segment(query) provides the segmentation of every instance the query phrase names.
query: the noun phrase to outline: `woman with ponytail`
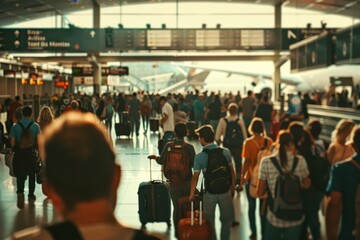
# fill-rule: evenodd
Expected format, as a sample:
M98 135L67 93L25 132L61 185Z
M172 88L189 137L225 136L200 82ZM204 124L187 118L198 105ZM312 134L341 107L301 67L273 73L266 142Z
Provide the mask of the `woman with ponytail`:
M296 151L293 138L290 133L282 129L279 133L276 145L276 150L273 156L266 157L261 161L258 187L257 192L262 195L267 190L269 197L274 198L275 194L275 188L278 177L280 174L271 159L277 162L283 172L290 172L293 167L294 161L297 157L298 161L294 169L293 174L298 177L302 188L309 188L310 184L310 181L308 177L309 174L305 159L301 156L295 155ZM286 220L276 217L272 209L268 207L267 215L266 232L263 239L276 239L278 240L287 239L291 240L298 239L300 232L302 223L304 219L304 216L297 220Z
M244 141L242 155L244 161L241 173L240 174L240 185L241 187L244 183L249 206L248 209L248 214L250 225L251 231L252 233L250 237L251 240L262 239L256 235L257 231L256 226L256 198L253 198L250 194L250 186L249 182L251 178L254 169L258 160L258 155L259 151L263 148L269 149L272 145L273 142L272 139L267 137L266 132L262 118L254 117L249 126L248 130L251 136ZM261 231L263 237L266 231L265 230L266 218L260 214L261 220ZM264 200L260 198L260 206L262 205Z

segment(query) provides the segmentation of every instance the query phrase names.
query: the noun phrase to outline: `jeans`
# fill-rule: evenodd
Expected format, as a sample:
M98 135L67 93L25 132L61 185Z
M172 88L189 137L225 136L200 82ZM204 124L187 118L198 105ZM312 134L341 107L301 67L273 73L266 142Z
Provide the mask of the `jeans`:
M298 239L299 234L300 234L301 225L299 225L292 227L280 228L273 225L268 221L267 220L266 229L266 239L273 240L293 240Z
M147 132L149 124L149 120L150 116L148 115L143 115L142 118L142 120L144 132Z
M222 194L215 194L205 193L203 197L204 205L204 213L206 218L209 222L212 228L212 240L216 240L216 234L214 221L215 219L215 208L218 203L220 210L221 232L220 237L221 235L221 240L230 240L230 235L232 222L234 218L234 208L230 191L227 192Z
M26 182L27 176L29 176L29 191L28 196L30 196L34 195L35 187L35 174L23 175L25 174L18 174L17 177L16 182L17 180L17 194L24 194L25 180Z
M139 134L140 122L140 115L130 115L130 125L131 133L135 132L134 131L134 124L135 126L136 133L137 135Z
M215 133L216 131L216 130L219 120L209 120L210 125L213 127L214 131Z
M178 221L180 220L178 214L178 200L183 197L188 196L190 195L191 181L187 181L182 184L178 185L170 184L170 192L171 198L173 205L173 221L175 229L175 236L177 236L177 229Z
M256 210L256 205L257 199L252 197L251 196L249 192L250 186L251 185L247 184L246 183L245 188L248 201L248 216L250 224L250 227L252 235L257 235L256 222L256 218L255 214ZM266 210L264 215L262 215L259 213L261 224L261 232L262 236L265 236L266 220ZM264 200L262 199L260 199L260 210ZM270 237L269 240L271 240Z
M243 116L243 120L246 128L246 130L248 134L248 136L250 136L248 130L248 128L252 120L252 117Z
M242 167L242 159L241 155L242 151L242 146L238 147L229 148L231 154L234 159L235 166L236 170L236 175L235 173L236 179L235 183L238 184L239 184L240 179L240 175Z
M312 189L304 191L304 204L305 220L302 225L300 237L299 239L302 240L306 240L307 238L307 228L309 227L311 231L312 237L313 240L317 240L321 239L320 226L319 215L320 205L325 193L323 192L319 192Z

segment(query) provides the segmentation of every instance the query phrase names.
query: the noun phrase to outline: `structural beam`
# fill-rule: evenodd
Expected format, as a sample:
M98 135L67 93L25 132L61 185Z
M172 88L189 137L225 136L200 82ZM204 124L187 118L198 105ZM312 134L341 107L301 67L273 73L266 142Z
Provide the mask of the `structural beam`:
M278 101L280 99L281 91L280 84L281 76L281 72L280 70L281 64L278 64L279 61L281 57L280 54L281 49L282 45L281 41L282 37L281 35L281 31L277 31L277 35L276 38L279 44L278 43L278 48L275 52L274 69L273 77L274 87L274 99ZM282 26L281 22L282 18L282 1L278 1L275 5L275 10L274 14L275 20L275 28L280 30Z
M122 56L96 56L96 63L119 62L147 61L212 61L271 61L275 62L279 59L279 55L257 55L253 56L249 55L225 55L185 55L181 56L173 55L144 55ZM20 61L24 63L41 62L58 62L64 64L90 64L90 63L89 56L68 56L34 57L21 57L21 55L17 55L20 57Z
M94 71L94 76L93 74L94 79L93 92L95 94L100 94L101 84L101 64L96 61L96 57L99 53L94 53L96 54L92 55L92 59L95 59L89 62L93 65ZM100 5L98 1L99 0L92 0L93 6L93 28L100 28L100 15L101 17L100 9Z

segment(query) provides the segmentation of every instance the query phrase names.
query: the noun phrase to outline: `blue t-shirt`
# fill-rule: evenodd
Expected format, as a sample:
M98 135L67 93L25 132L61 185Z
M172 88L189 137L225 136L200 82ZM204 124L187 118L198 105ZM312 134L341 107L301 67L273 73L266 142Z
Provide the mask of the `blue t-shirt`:
M327 193L336 192L340 192L342 195L342 217L341 222L339 239L344 240L348 240L355 239L353 233L355 226L356 213L355 206L355 200L357 187L360 181L360 172L351 162L347 161L345 162L340 162L332 167L330 177L329 183L327 189ZM355 161L357 161L360 165L360 156L359 154L354 157Z
M16 143L18 143L20 140L22 134L22 130L21 126L17 123L11 127L10 136L15 138ZM30 131L35 140L35 144L37 141L37 135L40 134L40 128L38 124L34 122L31 126L30 129ZM27 127L32 120L26 117L23 117L20 121L20 123L25 127L23 128L27 128Z
M206 170L208 162L207 159L208 154L204 152L200 152L195 156L194 163L194 172L199 172L202 170L204 173ZM231 154L229 150L227 148L223 148L223 154L231 167L232 162L231 158ZM213 144L206 145L203 149L214 149L218 147L214 142Z

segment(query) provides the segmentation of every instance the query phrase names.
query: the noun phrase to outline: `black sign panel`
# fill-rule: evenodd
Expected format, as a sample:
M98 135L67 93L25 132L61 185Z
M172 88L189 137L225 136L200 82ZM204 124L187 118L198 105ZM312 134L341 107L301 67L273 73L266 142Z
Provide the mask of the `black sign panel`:
M101 68L102 76L110 76L108 75L117 76L125 76L129 75L129 69L130 68L121 66L117 67L111 66L113 67L103 67Z
M4 35L3 30L0 30L0 51L4 49L5 48Z
M115 29L111 28L103 29L88 29L72 28L70 29L0 29L0 51L21 52L93 52L151 50L192 50L196 51L211 50L288 50L290 44L301 41L309 36L320 33L324 30L320 29L214 29ZM331 29L327 31L332 31L335 29Z
M93 74L93 69L90 67L73 67L72 70L72 75L75 76L93 76L94 72Z
M291 71L294 72L305 70L309 70L311 69L325 67L330 65L334 63L334 50L333 35L329 33L325 33L319 36L313 37L293 45L290 47Z
M360 24L338 31L336 35L336 63L339 64L360 63Z
M27 52L90 52L99 50L99 37L100 29L4 29L2 30L4 37L4 48L1 50Z

